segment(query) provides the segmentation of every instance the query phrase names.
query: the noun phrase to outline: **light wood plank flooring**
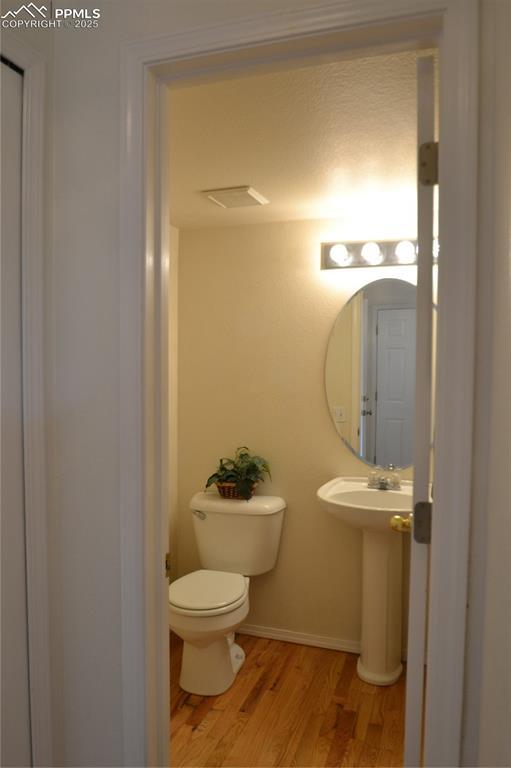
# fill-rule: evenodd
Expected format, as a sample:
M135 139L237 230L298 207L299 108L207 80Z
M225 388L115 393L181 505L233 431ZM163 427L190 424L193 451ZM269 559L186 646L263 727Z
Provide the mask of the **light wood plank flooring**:
M245 650L246 660L232 688L217 697L203 697L189 694L181 690L178 684L182 642L171 633L171 713L170 744L171 766L214 768L225 766L237 768L280 766L305 766L312 768L327 766L401 766L403 749L405 680L403 675L395 685L386 687L372 686L361 681L356 674L357 655L237 634L237 641Z

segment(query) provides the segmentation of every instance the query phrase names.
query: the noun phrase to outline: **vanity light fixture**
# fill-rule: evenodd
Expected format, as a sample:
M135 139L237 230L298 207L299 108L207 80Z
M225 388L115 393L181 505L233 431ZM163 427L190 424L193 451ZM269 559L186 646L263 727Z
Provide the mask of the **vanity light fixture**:
M331 261L339 267L345 267L350 266L353 260L353 256L345 245L340 243L334 245L330 248L329 255Z
M367 242L362 246L361 253L362 259L368 264L372 266L376 266L381 264L384 257L381 249L378 243L374 242Z
M321 244L321 269L333 269L378 266L404 266L415 265L417 261L418 246L416 240L404 239L396 241L339 242L326 242ZM438 262L439 250L438 238L434 238L433 247L433 256L434 262Z
M416 259L416 246L412 241L408 240L401 240L396 246L395 250L395 254L397 261L401 264L411 264L415 263Z

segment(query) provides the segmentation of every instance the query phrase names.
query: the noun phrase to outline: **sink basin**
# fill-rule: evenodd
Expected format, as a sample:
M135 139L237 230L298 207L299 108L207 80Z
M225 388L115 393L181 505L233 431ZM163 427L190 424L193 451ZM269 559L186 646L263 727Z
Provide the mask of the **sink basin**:
M401 490L384 490L367 488L367 478L355 477L339 477L328 482L319 488L317 495L324 508L332 515L355 527L375 531L388 531L390 516L397 514L411 514L413 503L413 482L403 480Z
M393 532L389 525L390 518L396 514L406 515L412 512L413 502L413 482L401 481L401 490L383 490L367 488L367 477L338 477L321 486L317 492L317 497L326 511L350 525L363 530L362 564L361 653L357 665L357 671L360 678L369 683L379 685L392 685L402 673L401 657L402 565L402 534Z

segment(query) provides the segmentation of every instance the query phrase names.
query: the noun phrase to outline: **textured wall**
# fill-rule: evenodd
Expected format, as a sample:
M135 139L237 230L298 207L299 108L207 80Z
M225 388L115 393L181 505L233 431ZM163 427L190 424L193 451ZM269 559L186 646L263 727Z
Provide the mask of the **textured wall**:
M409 233L401 231L401 236L413 234L415 218L416 124L416 51L354 60L337 61L306 67L233 77L203 84L170 89L171 180L173 189L172 220L179 227L223 226L268 222L336 217L347 231L357 225L369 210L383 238L393 223L388 211L399 211L402 219L413 223ZM270 200L270 205L225 211L197 194L197 190L250 184Z
M324 371L327 340L338 312L353 292L372 279L410 275L410 268L378 268L323 272L319 268L319 244L329 222L292 222L180 232L179 311L179 568L181 574L199 567L188 504L192 494L201 488L221 455L228 455L243 443L270 459L274 482L264 484L259 492L283 495L288 505L279 558L275 571L252 579L249 623L353 641L360 640L361 533L324 513L316 499L317 488L329 479L342 474L365 474L368 470L341 443L329 415L325 394Z

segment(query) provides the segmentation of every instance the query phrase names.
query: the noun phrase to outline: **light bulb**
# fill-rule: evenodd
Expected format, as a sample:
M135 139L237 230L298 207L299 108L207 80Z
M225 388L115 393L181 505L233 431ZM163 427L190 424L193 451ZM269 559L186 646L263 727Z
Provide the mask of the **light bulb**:
M397 260L400 264L411 264L415 262L416 255L416 251L415 246L410 240L404 240L399 242L396 246L395 251L395 256Z
M369 242L364 244L361 251L362 258L369 264L375 266L381 264L383 260L383 254L379 246L376 242Z
M438 238L434 238L433 243L433 256L435 260L438 259L439 255L440 247Z
M349 252L347 248L344 244L335 244L330 248L329 255L330 260L340 267L345 267L350 265L352 261L352 256Z

